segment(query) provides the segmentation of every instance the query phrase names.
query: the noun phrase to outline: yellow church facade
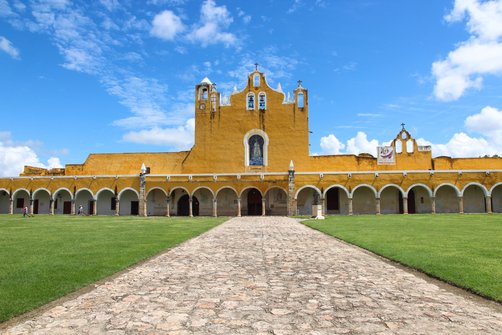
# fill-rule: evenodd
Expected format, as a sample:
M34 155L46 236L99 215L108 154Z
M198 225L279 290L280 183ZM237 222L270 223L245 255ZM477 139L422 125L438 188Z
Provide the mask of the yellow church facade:
M256 70L248 75L247 85L240 91L235 90L228 98L221 95L207 77L195 87L195 141L191 150L182 152L90 154L83 164L69 164L60 169L44 169L27 166L19 177L0 178L0 214L17 214L26 206L35 214L77 214L79 210L92 215L188 216L295 215L313 215L319 217L324 215L442 213L483 213L502 212L502 158L468 158L432 157L431 147L419 146L404 126L390 145L378 147L378 158L368 154L315 156L309 155L308 92L300 82L292 95L285 94L280 87L273 89L267 84L265 74Z

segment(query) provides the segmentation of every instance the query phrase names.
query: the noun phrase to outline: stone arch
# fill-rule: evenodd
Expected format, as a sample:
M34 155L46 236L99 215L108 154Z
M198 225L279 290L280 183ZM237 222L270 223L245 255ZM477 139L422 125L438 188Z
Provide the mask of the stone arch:
M264 194L265 200L265 211L266 215L274 215L287 216L287 203L288 205L287 193L285 189L279 186L272 186L266 190Z
M458 198L461 194L455 185L448 183L443 183L437 186L434 190L435 201L436 213L458 213L460 208L459 207L459 202Z
M10 206L10 193L7 189L3 188L0 188L0 214L9 214Z
M295 197L297 205L296 211L298 215L306 215L311 216L315 213L312 212L312 206L317 203L317 205L321 204L321 199L322 192L316 187L312 185L305 185L300 188L296 191Z
M95 198L93 193L90 189L86 188L79 188L75 193L75 207L78 209L81 205L82 207L83 213L87 215L94 215L95 213Z
M44 188L38 188L38 189L34 191L32 196L33 202L33 214L50 214L51 208L50 209L51 202L52 196L51 198L51 193L48 189Z
M473 182L465 185L461 192L463 199L463 209L464 213L486 213L486 202L485 198L489 193L487 189L482 185L478 183Z
M15 190L12 194L13 208L13 214L20 214L23 212L23 208L26 207L30 208L30 192L28 189L24 188L20 188Z
M214 192L208 187L204 186L200 186L192 191L192 198L198 199L198 215L203 216L209 216L213 215L214 205Z
M417 183L410 186L406 192L408 211L409 214L422 213L432 213L432 197L433 193L431 189L426 185L421 183Z
M324 197L324 214L339 214L346 215L350 212L348 211L349 203L349 198L350 192L343 185L335 184L329 186L324 192L323 199ZM340 192L341 189L344 192Z
M186 188L182 186L175 186L170 190L169 194L171 203L170 204L171 211L171 215L179 215L178 212L178 203L181 198L186 194L186 195L190 196L190 191Z
M230 186L225 186L217 190L216 194L217 204L217 211L218 215L227 216L234 216L238 215L238 199L239 195L236 189Z
M167 193L163 188L159 187L154 187L149 189L146 196L147 216L167 216L167 202L168 198Z
M492 205L492 211L496 213L502 213L502 182L499 182L492 186L490 190Z
M403 205L403 195L407 193L399 186L395 184L387 184L381 188L378 192L378 198L380 198L380 214L399 214L404 212Z
M355 187L352 191L351 195L353 206L353 214L376 214L376 202L377 192L375 188L370 185L366 184L360 184Z
M266 132L260 129L252 129L245 134L243 138L244 150L245 166L250 166L250 159L249 155L250 151L249 144L249 140L252 136L257 135L259 135L263 140L263 154L262 152L263 160L263 166L267 166L268 164L268 154L269 138Z
M118 195L119 203L119 215L139 215L139 193L133 188L128 187L121 190Z
M252 215L254 216L258 215L262 215L263 209L263 204L262 200L263 198L263 194L261 190L253 186L248 186L241 190L240 199L241 197L241 214L246 215Z
M72 200L74 199L74 195L73 192L69 191L71 190L65 187L61 187L57 189L52 193L52 199L55 200L55 198L59 192L64 191L68 193L70 197L71 201Z
M71 191L67 188L62 187L57 189L52 195L52 199L54 203L53 205L54 209L54 214L68 214L66 215L72 214L72 203L74 196Z
M96 202L96 215L116 215L116 201L117 197L114 190L107 188L103 188L96 192L95 198Z

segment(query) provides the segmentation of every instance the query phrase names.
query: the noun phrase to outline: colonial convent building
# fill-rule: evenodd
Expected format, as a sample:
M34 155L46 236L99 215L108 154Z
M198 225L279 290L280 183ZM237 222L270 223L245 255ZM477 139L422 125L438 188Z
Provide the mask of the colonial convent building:
M268 86L264 73L257 70L249 74L246 87L240 91L235 90L229 98L222 97L214 85L206 78L195 87L195 141L191 150L179 152L143 153L90 154L83 164L69 164L60 169L45 169L27 166L19 177L0 178L0 213L20 214L26 205L35 214L74 214L81 205L85 213L95 215L186 216L297 215L343 214L481 213L502 212L502 158L467 158L433 157L429 146L419 146L409 132L403 127L389 146L379 147L377 158L369 154L313 156L309 155L308 92L299 82L292 95L284 93L280 87L274 89Z

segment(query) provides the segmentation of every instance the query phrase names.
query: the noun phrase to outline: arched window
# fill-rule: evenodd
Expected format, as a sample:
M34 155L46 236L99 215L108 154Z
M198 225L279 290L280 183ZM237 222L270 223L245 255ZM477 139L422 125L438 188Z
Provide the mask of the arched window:
M266 108L266 94L264 93L260 93L259 96L259 109L261 110L265 110Z
M253 81L253 86L255 87L259 87L260 85L260 77L257 73L255 76L254 74Z
M199 99L202 100L207 100L208 98L208 88L206 87L201 87L199 91Z
M249 153L249 165L252 166L259 166L264 165L264 153L263 149L264 143L264 138L259 135L254 135L249 138L248 143Z
M255 97L254 93L249 93L247 96L247 109L250 110L254 110L255 108Z
M299 108L303 108L304 106L304 94L303 92L299 92L298 95L298 106Z

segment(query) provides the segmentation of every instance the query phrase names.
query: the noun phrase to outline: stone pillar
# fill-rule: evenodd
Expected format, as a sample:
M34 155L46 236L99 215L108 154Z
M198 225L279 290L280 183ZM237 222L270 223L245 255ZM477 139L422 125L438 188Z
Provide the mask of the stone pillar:
M142 169L142 171L139 176L140 178L139 199L139 216L143 216L145 217L147 213L146 210L145 190L146 186L146 174L145 170Z
M55 201L52 199L50 199L50 215L54 215L55 213Z
M75 206L76 207L75 201L73 198L71 201L71 215L75 215L76 214L76 210Z
M238 206L237 215L239 217L241 217L241 199L239 196L237 199L237 208Z
M167 196L166 207L166 216L169 217L170 217L170 196Z
M458 197L459 205L459 213L462 214L464 213L463 196L460 196Z
M488 196L485 196L486 212L487 213L492 213L492 207L491 196L487 195Z
M193 217L193 200L192 196L189 196L189 216L192 217Z
M435 198L433 195L431 198L431 210L432 214L435 214L436 212L436 207Z
M381 214L381 203L380 198L376 198L376 214L379 215Z
M13 215L11 214L13 214L13 200L11 197L9 200L9 214Z
M29 200L30 205L29 208L29 214L33 215L34 213L33 214L34 206L34 201L31 197Z
M93 214L94 216L98 215L97 210L97 200L95 199L93 199L92 204L93 210Z
M217 211L217 199L216 196L213 200L213 216L216 217L218 216Z
M120 215L120 202L117 196L116 201L115 205L116 205L115 211L115 215L118 216Z
M265 197L262 197L262 214L260 215L265 216L266 214L266 201Z
M408 214L408 199L407 197L403 197L402 199L403 203L403 214Z
M350 198L348 198L348 213L349 217L351 215L353 215L353 200L350 196Z
M326 198L322 197L324 198L321 198L322 210L322 215L325 216L327 211L327 202Z
M294 196L295 198L295 172L293 162L291 160L290 165L288 172L288 188L287 211L287 215L290 216L296 215L296 202Z

